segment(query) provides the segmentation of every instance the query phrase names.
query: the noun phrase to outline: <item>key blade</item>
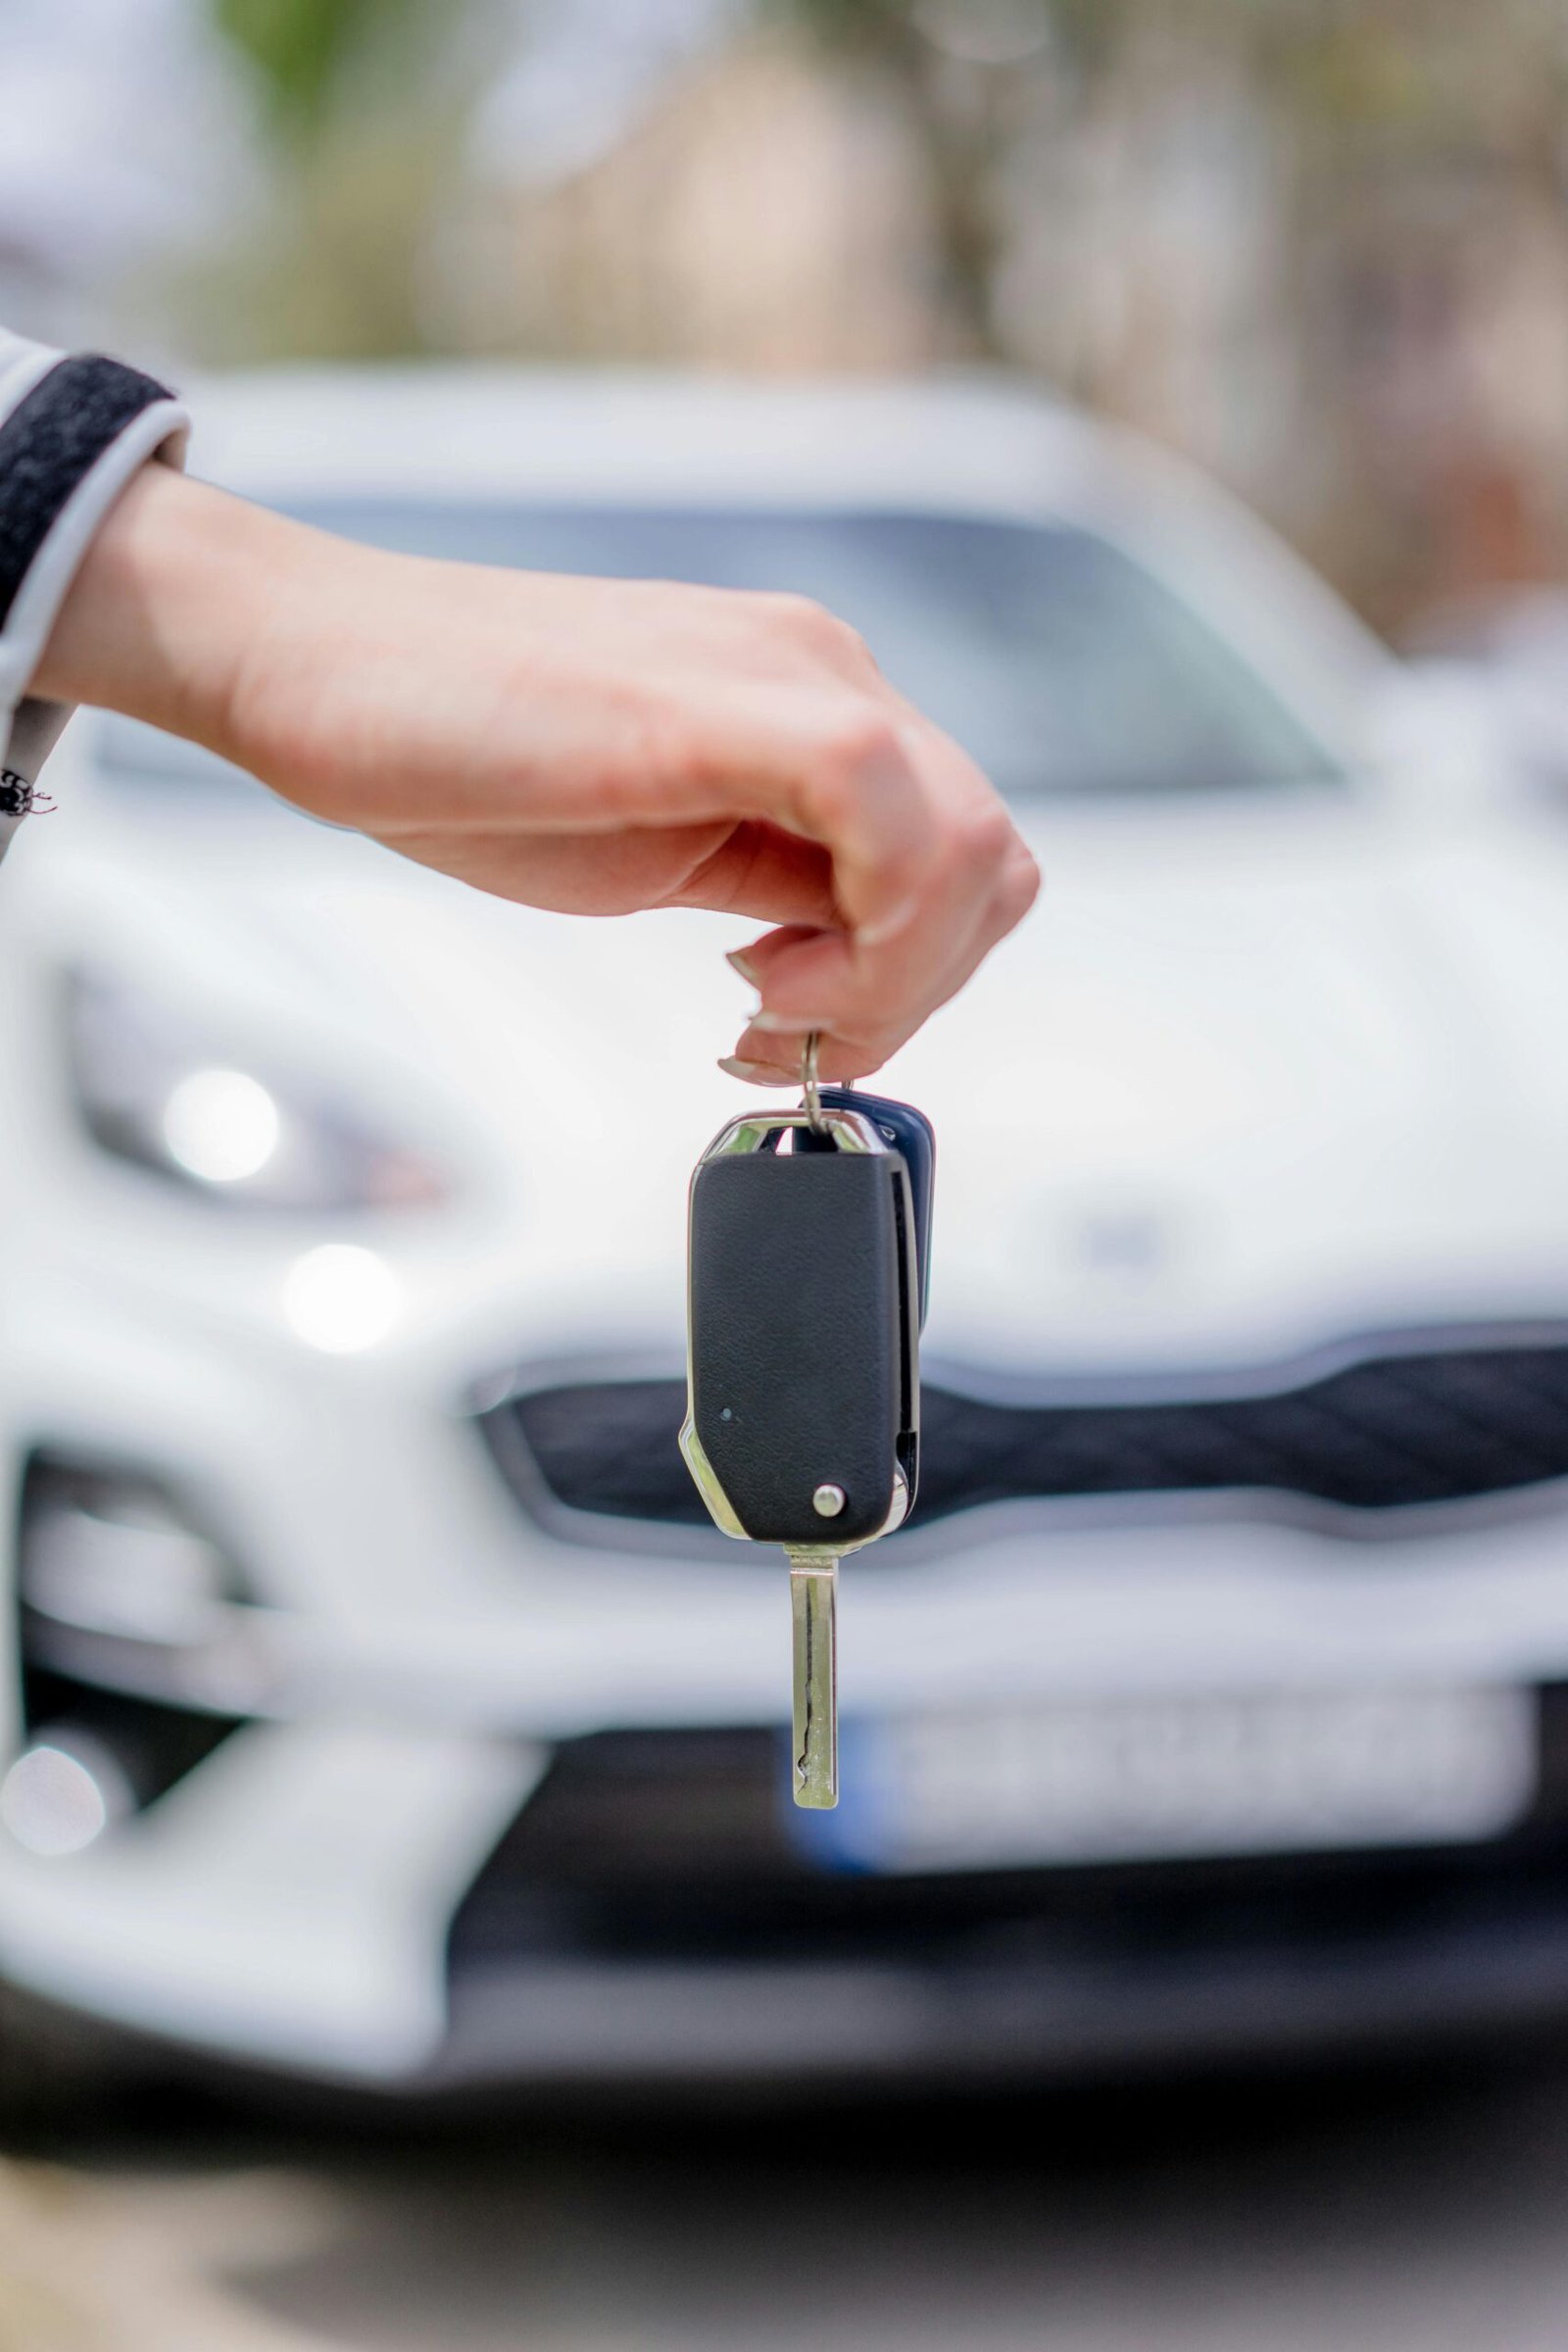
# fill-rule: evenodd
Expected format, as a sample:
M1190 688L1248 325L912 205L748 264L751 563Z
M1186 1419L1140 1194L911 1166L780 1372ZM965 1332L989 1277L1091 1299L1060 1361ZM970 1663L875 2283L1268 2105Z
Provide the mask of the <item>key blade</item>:
M794 1687L793 1705L793 1795L797 1806L829 1810L839 1803L838 1769L836 1633L837 1559L791 1553Z

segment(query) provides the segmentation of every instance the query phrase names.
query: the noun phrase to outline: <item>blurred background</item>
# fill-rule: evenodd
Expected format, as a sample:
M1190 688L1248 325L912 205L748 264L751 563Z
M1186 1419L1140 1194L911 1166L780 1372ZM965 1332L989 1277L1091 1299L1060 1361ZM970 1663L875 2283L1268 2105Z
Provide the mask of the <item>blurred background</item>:
M7 97L17 128L4 161L0 298L18 325L63 340L96 339L172 365L449 354L811 374L1002 364L1185 452L1258 506L1383 630L1409 631L1446 604L1557 576L1563 567L1568 387L1563 118L1568 33L1552 0L1501 0L1484 13L1441 0L455 0L439 9L411 0L10 0L3 18Z
M478 362L762 380L965 383L1001 374L1188 459L1256 511L1433 686L1483 682L1502 763L1560 801L1568 764L1568 0L0 0L0 318L45 340L111 350L179 380L281 363ZM1074 2352L1311 2352L1331 2346L1541 2352L1568 2342L1568 1968L1554 1943L1496 2035L1388 2064L1380 2027L1336 2058L1332 1979L1302 1984L1330 2053L1304 2070L1265 2033L1241 2071L1167 2047L1156 2070L1140 2059L1138 1979L1122 1979L1095 2087L1040 2089L993 2065L984 2094L929 2099L928 2084L746 2106L599 2096L588 2113L524 2096L459 2117L189 2080L139 2053L82 2056L71 2028L28 2003L9 2013L0 2219L0 2345L10 2352L561 2347L561 2352L783 2345L1055 2347ZM1522 843L1548 903L1500 890L1491 935L1539 928L1519 1013L1423 978L1435 1068L1460 1031L1513 1072L1552 1067L1562 1028L1561 848ZM1562 1321L1568 1290L1568 1155L1536 1163L1539 1268L1509 1260L1493 1319ZM1369 1085L1399 1093L1417 1049L1383 1035L1372 981L1330 956L1307 976L1367 1038ZM1114 1194L1083 1245L1124 1299L1162 1247L1142 1196ZM72 1463L27 1492L38 1527L94 1516L168 1533L161 1494L87 1495ZM333 1352L332 1317L362 1312L366 1266L328 1239L321 1298L296 1336ZM1430 1732L1429 1748L1502 1773L1521 1719L1509 1710ZM1568 1395L1533 1361L1536 1456L1508 1484L1558 1476ZM199 1122L185 1173L250 1180L244 1146ZM97 1805L86 1838L111 1819L69 1740L49 1802ZM1453 1654L1513 1698L1482 1606ZM1462 1163L1490 1110L1459 1100L1433 1162ZM115 1096L94 1131L125 1159L156 1156ZM1199 1933L1176 1899L1134 1925L1166 1951ZM1459 1250L1471 1300L1485 1302L1485 1218ZM1440 1430L1442 1451L1480 1395L1471 1357ZM1336 1889L1336 1932L1353 1943L1365 1880ZM1377 1994L1385 2026L1414 1997L1391 1959ZM1463 929L1463 876L1433 916L1434 938ZM1492 1981L1516 1947L1511 1912L1488 1947ZM1400 1920L1444 1908L1410 1877ZM1204 1982L1205 2016L1234 1998L1217 1965ZM19 856L3 910L15 922L30 870ZM1560 1704L1543 1785L1563 1781Z

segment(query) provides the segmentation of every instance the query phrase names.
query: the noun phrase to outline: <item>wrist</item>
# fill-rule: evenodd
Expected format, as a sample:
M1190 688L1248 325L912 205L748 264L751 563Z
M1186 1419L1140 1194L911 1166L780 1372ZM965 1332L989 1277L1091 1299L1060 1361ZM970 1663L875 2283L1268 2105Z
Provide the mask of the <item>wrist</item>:
M176 732L231 757L244 756L235 739L236 687L242 663L292 570L293 542L311 535L298 526L154 462L135 475L103 522L66 598L30 686L47 698L99 705Z

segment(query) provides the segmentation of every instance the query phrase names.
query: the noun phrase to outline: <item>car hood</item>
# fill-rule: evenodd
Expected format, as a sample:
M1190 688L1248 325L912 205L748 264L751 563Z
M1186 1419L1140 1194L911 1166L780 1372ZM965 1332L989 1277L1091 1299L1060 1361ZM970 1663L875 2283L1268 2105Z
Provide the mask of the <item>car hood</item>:
M937 1243L928 1348L1001 1380L1274 1362L1330 1341L1415 1326L1568 1312L1568 1061L1557 1045L1568 982L1568 836L1546 831L1437 832L1364 798L1325 793L1023 811L1048 878L1039 907L959 998L874 1083L922 1103L939 1130ZM747 930L715 916L660 914L601 925L507 906L410 867L373 847L292 820L139 821L98 813L30 862L54 901L45 928L85 927L116 956L183 968L203 1003L264 1003L282 1056L300 1051L440 1128L466 1180L469 1220L409 1247L451 1256L451 1297L520 1348L675 1347L681 1327L684 1182L699 1150L747 1096L713 1067L737 1033L747 1001L720 957Z

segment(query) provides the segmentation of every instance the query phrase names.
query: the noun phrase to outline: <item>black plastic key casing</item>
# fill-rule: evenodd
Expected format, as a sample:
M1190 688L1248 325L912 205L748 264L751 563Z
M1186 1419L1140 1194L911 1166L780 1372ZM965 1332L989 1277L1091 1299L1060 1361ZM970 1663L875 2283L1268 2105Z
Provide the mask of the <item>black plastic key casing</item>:
M803 1153L765 1149L705 1161L694 1178L691 1201L691 1409L696 1435L742 1528L753 1541L795 1545L864 1542L881 1531L893 1513L902 1476L913 1494L917 1303L907 1169L898 1153L836 1151ZM811 1496L821 1484L843 1489L845 1508L830 1519L817 1512Z

